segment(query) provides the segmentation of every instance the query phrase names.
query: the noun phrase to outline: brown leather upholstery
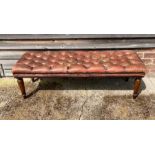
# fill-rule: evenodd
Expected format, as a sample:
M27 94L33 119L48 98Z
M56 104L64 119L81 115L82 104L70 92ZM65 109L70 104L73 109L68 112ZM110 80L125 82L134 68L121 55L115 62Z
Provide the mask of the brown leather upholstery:
M58 74L62 75L69 74L105 74L109 75L122 74L128 75L129 74L133 74L144 75L146 71L146 69L143 63L138 56L134 51L129 51L126 50L122 51L71 51L59 51L37 52L29 52L25 53L12 69L14 75L19 75L17 74L26 75L31 75L35 74L36 76L39 75L46 76L45 74L49 75Z

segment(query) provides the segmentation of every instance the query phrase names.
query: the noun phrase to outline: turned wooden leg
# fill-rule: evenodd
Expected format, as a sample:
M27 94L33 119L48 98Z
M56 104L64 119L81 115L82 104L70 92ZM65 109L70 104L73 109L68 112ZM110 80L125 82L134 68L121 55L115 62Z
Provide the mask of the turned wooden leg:
M136 78L134 84L134 88L133 99L137 99L136 98L139 94L140 89L141 85L141 78Z
M25 89L23 78L18 78L17 81L19 87L21 91L22 95L24 99L26 98L26 94Z

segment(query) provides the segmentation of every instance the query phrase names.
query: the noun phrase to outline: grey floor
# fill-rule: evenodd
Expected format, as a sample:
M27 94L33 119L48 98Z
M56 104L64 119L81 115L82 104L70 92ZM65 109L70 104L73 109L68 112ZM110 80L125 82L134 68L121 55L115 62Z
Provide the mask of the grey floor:
M23 100L20 92L18 88L16 80L12 78L6 78L0 79L0 119L66 119L87 119L85 120L95 119L155 119L155 77L146 76L142 82L142 90L140 94L136 100L132 99L134 79L131 79L127 82L120 78L62 78L44 79L40 81L33 83L29 79L25 80L26 91L29 96L27 99Z

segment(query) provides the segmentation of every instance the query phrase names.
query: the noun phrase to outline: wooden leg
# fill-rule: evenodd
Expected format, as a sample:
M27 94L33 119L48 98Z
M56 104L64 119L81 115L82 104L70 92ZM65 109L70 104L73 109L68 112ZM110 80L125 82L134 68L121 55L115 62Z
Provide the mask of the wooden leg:
M141 83L141 78L136 78L134 84L134 88L133 99L137 99L136 98L139 94Z
M17 81L19 87L21 91L22 95L24 99L26 98L26 94L25 89L23 78L18 78Z

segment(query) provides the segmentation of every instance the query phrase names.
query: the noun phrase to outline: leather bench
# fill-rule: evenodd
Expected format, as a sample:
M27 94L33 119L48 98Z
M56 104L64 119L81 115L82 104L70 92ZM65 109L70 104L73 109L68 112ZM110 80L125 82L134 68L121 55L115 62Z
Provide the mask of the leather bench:
M30 78L35 79L33 78L54 77L123 77L127 79L131 77L135 78L133 98L137 97L139 93L141 83L141 79L145 76L146 69L144 64L135 52L131 50L121 50L119 51L60 51L30 52L26 52L18 61L13 67L12 70L14 76L17 80L18 84L24 98L26 98L26 94L25 89L23 78Z

